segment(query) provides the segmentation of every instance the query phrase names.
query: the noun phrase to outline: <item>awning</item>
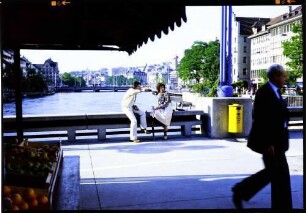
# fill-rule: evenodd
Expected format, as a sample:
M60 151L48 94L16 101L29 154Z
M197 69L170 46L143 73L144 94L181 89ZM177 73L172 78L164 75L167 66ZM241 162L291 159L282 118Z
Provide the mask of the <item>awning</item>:
M58 1L46 0L7 0L2 2L2 49L15 49L13 48L27 49L86 50L112 50L125 51L131 54L148 41L148 39L154 40L161 37L162 33L167 34L176 27L180 27L182 23L187 21L185 10L185 5L179 1L171 0L162 1L160 0L62 0Z

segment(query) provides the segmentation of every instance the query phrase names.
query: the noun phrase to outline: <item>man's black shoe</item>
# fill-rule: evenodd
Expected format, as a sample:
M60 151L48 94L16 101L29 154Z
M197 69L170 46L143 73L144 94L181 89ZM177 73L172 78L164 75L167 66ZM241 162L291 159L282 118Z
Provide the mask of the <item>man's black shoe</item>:
M232 200L234 204L237 209L243 209L242 200L242 199L238 193L236 191L234 187L232 189L233 193Z

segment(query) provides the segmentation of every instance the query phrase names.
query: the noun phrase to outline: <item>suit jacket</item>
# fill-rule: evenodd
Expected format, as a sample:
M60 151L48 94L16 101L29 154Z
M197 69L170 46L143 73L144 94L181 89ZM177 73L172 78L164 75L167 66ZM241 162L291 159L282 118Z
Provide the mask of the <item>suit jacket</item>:
M247 146L254 151L263 154L268 146L273 145L275 150L284 152L288 150L289 146L288 140L289 141L287 128L289 119L287 105L284 101L280 101L271 87L268 82L261 87L257 91L255 96L255 100L253 108L253 121L251 131L249 135L248 142ZM286 121L286 129L284 125Z

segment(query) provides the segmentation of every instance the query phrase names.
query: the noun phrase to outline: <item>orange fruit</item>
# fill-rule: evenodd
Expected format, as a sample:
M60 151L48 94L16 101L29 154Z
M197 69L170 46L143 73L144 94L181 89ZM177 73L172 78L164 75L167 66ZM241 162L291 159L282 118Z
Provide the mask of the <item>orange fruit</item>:
M20 210L18 206L17 205L13 205L11 209L12 211L16 211Z
M45 195L40 195L37 200L39 200L37 201L41 204L47 204L48 202L48 197Z
M24 201L23 200L19 206L20 210L28 210L29 208L29 206L27 202Z
M28 202L30 207L34 207L38 206L38 200L35 198L33 199Z
M13 194L11 198L13 202L13 204L17 205L21 203L23 201L22 196L18 193L14 193L16 194Z
M30 200L37 197L34 189L32 188L27 188L26 190L25 188L24 194L26 198Z
M10 197L11 193L12 192L11 187L7 186L4 186L4 196L6 197Z

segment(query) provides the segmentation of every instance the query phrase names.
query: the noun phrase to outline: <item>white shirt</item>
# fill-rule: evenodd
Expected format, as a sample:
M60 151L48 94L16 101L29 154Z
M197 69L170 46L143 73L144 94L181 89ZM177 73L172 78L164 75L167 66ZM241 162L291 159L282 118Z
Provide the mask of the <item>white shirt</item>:
M131 108L135 103L136 99L136 95L140 93L141 91L142 90L131 88L129 89L128 89L123 98L121 104L122 108Z
M278 93L278 90L279 88L273 84L273 83L269 81L269 83L275 94L278 99L282 99L281 98Z

